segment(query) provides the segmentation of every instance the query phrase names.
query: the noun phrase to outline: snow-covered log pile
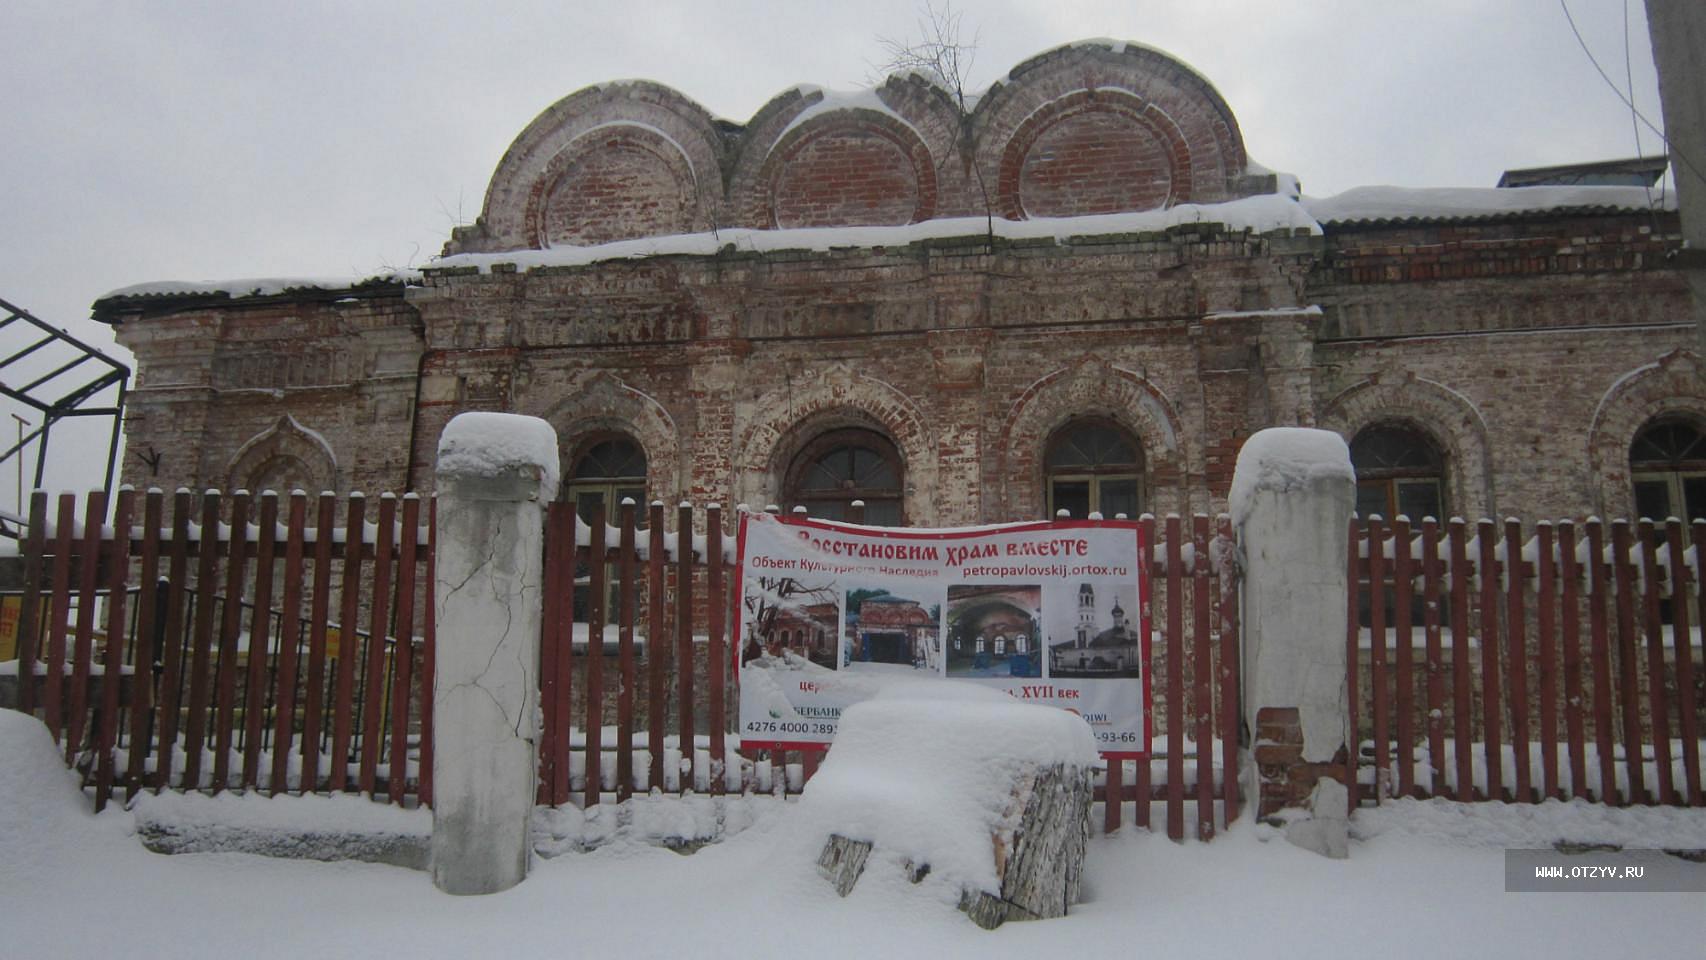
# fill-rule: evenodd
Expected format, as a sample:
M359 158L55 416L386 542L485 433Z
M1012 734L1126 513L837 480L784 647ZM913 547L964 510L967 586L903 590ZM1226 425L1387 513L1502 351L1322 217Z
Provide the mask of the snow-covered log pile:
M844 897L868 868L900 870L915 884L927 878L957 893L959 905L979 925L990 929L1009 919L1038 919L1063 916L1078 896L1089 832L1093 772L1098 760L1090 728L1079 716L1058 709L1021 703L1001 692L966 684L933 681L897 683L843 712L833 748L805 791L801 811L824 838L818 867Z

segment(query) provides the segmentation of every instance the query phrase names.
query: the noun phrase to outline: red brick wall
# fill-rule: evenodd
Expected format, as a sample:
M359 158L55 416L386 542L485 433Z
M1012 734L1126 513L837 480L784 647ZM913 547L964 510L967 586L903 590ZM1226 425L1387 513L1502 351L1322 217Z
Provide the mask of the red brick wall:
M590 245L635 237L679 233L691 230L691 180L684 181L681 158L677 155L673 164L666 151L674 148L651 143L632 135L617 135L582 154L548 190L541 227L543 245Z
M866 126L830 130L806 140L790 151L775 179L772 198L773 223L782 228L851 225L901 225L921 218L919 178L911 158L896 140Z
M1070 216L1156 208L1166 204L1174 187L1168 147L1127 115L1109 111L1086 111L1060 119L1042 131L1025 152L1018 173L1018 205L1025 216Z

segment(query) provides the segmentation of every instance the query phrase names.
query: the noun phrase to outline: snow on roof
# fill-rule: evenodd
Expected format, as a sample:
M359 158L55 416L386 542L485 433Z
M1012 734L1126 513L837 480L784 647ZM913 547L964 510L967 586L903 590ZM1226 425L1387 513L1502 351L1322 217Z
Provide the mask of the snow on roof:
M418 270L384 271L367 277L327 276L267 277L195 282L170 280L137 284L112 290L98 297L97 301L117 298L168 297L206 295L236 298L274 296L297 291L314 290L337 291L373 284L406 283L420 281L421 275Z
M796 88L806 97L817 95L819 99L797 114L772 142L773 146L781 143L790 132L815 118L831 112L845 110L867 110L879 113L905 126L924 139L912 124L886 104L873 88L847 91L827 89L809 85L801 85Z
M1615 186L1546 186L1511 188L1410 188L1390 186L1368 186L1354 188L1328 198L1303 197L1302 204L1305 210L1320 223L1374 223L1431 220L1483 219L1524 214L1577 210L1645 211L1651 209L1675 209L1675 194L1660 194L1641 187Z
M852 249L903 246L921 241L980 236L989 231L1006 240L1049 238L1062 243L1077 237L1161 231L1199 223L1217 223L1228 229L1266 233L1281 230L1320 234L1320 228L1295 201L1276 195L1263 195L1215 204L1183 204L1168 209L1062 218L1037 218L1021 221L975 217L935 219L905 225L757 230L743 228L620 241L595 246L457 255L431 262L426 271L472 267L488 273L495 264L512 264L522 271L539 267L579 266L603 261L673 255L712 256L728 248L741 252Z

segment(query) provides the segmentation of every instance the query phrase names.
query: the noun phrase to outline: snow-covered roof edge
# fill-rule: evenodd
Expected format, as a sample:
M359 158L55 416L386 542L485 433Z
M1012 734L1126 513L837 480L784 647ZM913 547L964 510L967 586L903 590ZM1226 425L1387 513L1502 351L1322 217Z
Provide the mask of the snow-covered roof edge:
M1413 188L1390 186L1361 186L1327 198L1302 197L1302 206L1318 223L1399 223L1450 220L1476 220L1579 211L1641 212L1676 209L1675 194L1628 186L1585 186L1579 185L1506 188Z

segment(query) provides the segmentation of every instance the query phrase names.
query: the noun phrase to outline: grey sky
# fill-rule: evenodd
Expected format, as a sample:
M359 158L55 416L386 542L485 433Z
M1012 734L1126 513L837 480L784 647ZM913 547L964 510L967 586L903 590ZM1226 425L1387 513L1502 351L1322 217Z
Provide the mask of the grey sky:
M876 37L916 34L914 0L459 3L338 0L80 3L73 0L10 0L2 13L5 150L0 151L0 296L104 346L111 334L86 320L90 303L107 290L137 282L287 275L365 275L390 266L421 265L438 252L452 225L478 215L488 177L511 140L550 103L592 82L638 76L670 84L718 115L745 122L771 97L801 81L839 89L865 85L881 52ZM1557 0L1268 0L1124 0L994 0L960 4L965 30L980 37L971 83L981 88L1027 57L1070 40L1103 36L1148 43L1180 57L1216 85L1239 119L1250 156L1269 167L1298 174L1307 193L1323 197L1358 185L1492 186L1503 169L1634 155L1632 117L1581 52ZM1660 115L1642 0L1568 0L1585 38L1613 79L1623 83L1626 10L1635 103L1657 123ZM56 441L47 487L99 485L86 444ZM11 465L0 479L0 507L12 505ZM1657 138L1643 130L1642 149L1657 152Z

